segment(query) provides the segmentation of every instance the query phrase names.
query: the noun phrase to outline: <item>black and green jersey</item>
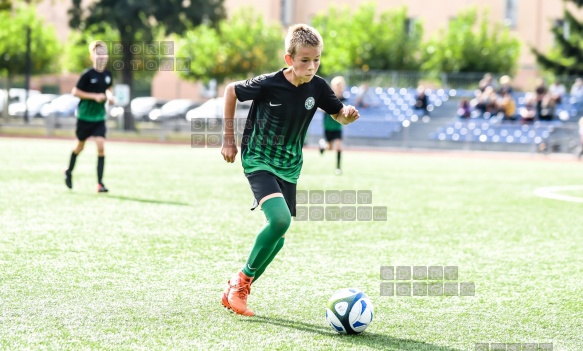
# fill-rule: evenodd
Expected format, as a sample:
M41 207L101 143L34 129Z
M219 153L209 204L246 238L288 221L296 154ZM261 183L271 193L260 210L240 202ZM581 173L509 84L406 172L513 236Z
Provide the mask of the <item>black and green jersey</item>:
M320 108L326 112L332 114L338 113L343 106L324 79L316 75L309 83L302 84L296 87L286 79L282 70L276 72L259 76L235 85L235 91L238 101L244 101L253 100L247 119L243 136L241 158L245 173L263 170L271 172L285 181L296 183L299 177L303 161L302 150L308 127L317 109Z
M327 131L341 131L342 129L342 124L333 119L329 113L324 113L324 130ZM342 97L342 98L338 99L342 102L346 99Z
M112 73L106 70L101 72L96 71L94 68L89 68L82 73L77 83L76 88L85 92L94 93L105 93L108 88L112 86ZM105 101L100 103L91 99L81 99L78 106L77 113L77 118L85 121L96 122L106 120Z

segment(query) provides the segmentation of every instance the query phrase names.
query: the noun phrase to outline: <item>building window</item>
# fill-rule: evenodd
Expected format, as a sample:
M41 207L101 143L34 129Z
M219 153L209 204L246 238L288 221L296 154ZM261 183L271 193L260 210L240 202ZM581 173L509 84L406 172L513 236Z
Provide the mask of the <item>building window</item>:
M564 20L565 19L556 19L554 22L554 27L557 28L561 29L563 34L563 38L567 40L569 38L570 34L570 29L569 22Z
M405 20L405 32L407 36L410 36L414 34L415 30L415 26L417 22L417 18L415 17L410 17Z
M284 26L288 26L292 24L293 22L293 10L294 0L281 0L281 21Z
M504 23L511 28L515 28L517 23L517 14L518 0L506 0L505 15Z

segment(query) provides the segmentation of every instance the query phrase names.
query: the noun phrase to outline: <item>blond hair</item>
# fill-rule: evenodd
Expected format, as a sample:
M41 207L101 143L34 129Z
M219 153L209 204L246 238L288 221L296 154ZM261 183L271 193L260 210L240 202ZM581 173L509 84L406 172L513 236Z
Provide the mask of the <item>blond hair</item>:
M323 49L323 40L319 32L314 28L308 25L304 24L297 24L289 27L288 32L285 39L285 45L286 53L293 57L294 57L297 52L299 46L308 47L313 47Z
M339 86L340 85L344 86L346 85L345 80L342 76L335 76L331 81L330 85L333 87Z
M105 42L101 40L95 40L90 43L88 47L89 48L89 52L93 54L93 53L103 55L108 53L107 46Z

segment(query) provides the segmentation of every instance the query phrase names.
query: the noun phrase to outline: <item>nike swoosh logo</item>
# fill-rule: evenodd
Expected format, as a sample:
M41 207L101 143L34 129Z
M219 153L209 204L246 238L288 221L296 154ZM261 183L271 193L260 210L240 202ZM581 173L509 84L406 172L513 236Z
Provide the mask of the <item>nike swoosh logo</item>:
M270 102L269 105L272 106L280 106L283 104L274 104Z
M249 264L247 264L247 268L252 271L254 271L258 268L251 268Z

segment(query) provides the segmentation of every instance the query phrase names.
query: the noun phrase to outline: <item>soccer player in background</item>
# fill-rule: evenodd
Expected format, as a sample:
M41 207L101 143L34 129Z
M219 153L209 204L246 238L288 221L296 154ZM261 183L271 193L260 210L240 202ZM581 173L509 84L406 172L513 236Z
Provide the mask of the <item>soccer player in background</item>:
M76 146L71 155L68 169L65 172L65 183L68 188L72 189L72 174L77 157L84 147L86 140L92 136L95 138L98 154L97 171L97 192L109 192L102 181L105 161L104 147L106 132L106 118L107 118L105 106L106 101L113 105L114 98L111 92L112 80L112 75L110 71L106 70L106 66L108 59L108 51L105 42L101 41L93 41L89 46L90 57L94 66L83 71L76 85L72 90L72 94L80 98L80 100L77 110L77 118L76 133L77 141Z
M341 169L340 165L341 163L342 141L342 124L338 123L330 114L324 112L324 133L325 139L320 139L320 153L323 154L326 148L329 150L333 149L337 151L336 174L341 175ZM331 81L331 87L338 99L342 102L346 100L343 95L346 85L344 78L341 76L336 76Z
M253 311L247 308L247 299L252 282L256 282L284 245L284 236L291 223L291 217L296 215L296 186L303 162L302 149L309 124L317 108L321 108L341 124L350 124L360 117L354 106L346 106L341 103L325 80L316 75L323 47L322 38L316 29L304 24L297 24L289 28L285 41L285 61L288 67L273 73L265 74L248 80L231 83L225 88L224 126L224 138L221 153L226 162L233 163L238 152L234 134L234 116L237 101L253 101L246 123L241 146L241 158L244 171L254 196L253 209L260 206L265 215L267 222L259 232L244 267L232 276L222 296L222 304L236 313L248 316L254 315Z

